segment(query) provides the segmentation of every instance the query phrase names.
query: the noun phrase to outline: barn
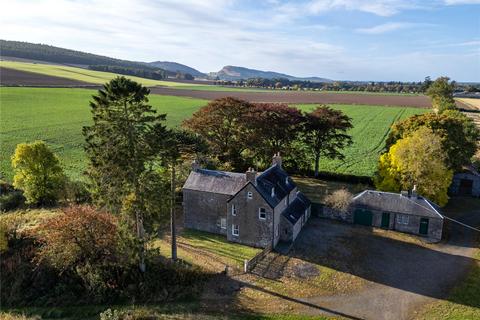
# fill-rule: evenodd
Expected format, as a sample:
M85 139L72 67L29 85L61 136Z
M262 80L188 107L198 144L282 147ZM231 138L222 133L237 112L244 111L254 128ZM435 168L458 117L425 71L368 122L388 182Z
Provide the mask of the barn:
M456 173L453 178L449 191L450 195L463 196L469 196L480 197L480 174L474 167L470 166L465 168L460 172Z

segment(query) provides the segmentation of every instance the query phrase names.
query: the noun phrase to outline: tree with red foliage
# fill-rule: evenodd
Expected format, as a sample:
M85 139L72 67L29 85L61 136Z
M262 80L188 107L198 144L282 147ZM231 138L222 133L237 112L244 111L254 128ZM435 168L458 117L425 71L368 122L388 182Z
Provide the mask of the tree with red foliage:
M268 166L271 158L275 154L279 152L288 156L290 153L292 144L298 137L300 127L303 121L303 117L301 111L286 104L264 103L258 103L249 114L246 125L250 128L254 136L252 140L252 151L257 159L264 165Z
M254 105L246 101L231 97L227 97L219 99L213 100L193 114L192 118L185 120L181 126L203 137L208 144L211 152L221 163L228 164L235 170L242 170L246 167L246 162L245 158L242 154L248 147L251 140L251 135L246 125L248 116L254 108Z

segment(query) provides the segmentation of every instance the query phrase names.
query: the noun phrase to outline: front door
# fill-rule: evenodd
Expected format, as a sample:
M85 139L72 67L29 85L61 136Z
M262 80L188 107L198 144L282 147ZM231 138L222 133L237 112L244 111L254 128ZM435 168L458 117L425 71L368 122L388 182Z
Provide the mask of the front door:
M354 223L366 226L372 226L373 215L371 211L359 209L357 209L354 214Z
M389 228L390 224L390 213L388 212L383 212L382 215L381 227L387 229Z
M421 218L420 223L419 234L424 235L428 235L428 233L429 219L425 218Z

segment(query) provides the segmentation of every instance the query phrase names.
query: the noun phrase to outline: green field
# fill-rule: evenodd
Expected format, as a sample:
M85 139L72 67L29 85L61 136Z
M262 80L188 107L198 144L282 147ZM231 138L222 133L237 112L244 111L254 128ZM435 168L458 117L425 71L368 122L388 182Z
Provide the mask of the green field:
M390 128L394 122L416 114L427 112L423 109L402 107L370 106L346 105L332 105L333 108L340 110L352 118L353 128L349 132L353 141L352 145L344 149L345 160L336 160L322 159L320 162L320 171L326 171L347 174L371 176L374 174L379 155L385 146L385 142ZM311 105L297 105L301 110L309 110L314 107Z
M0 171L10 180L12 176L10 165L10 158L17 144L24 142L31 142L38 139L46 141L60 157L67 173L74 178L78 178L85 167L85 160L82 147L83 139L81 132L83 126L90 123L91 116L88 102L96 90L82 89L54 88L14 88L0 87L0 131L1 151ZM321 163L321 170L347 174L371 176L374 172L378 156L384 146L384 142L390 126L394 121L418 113L426 111L416 108L373 106L333 105L334 108L342 110L353 119L354 127L351 131L354 143L345 150L346 157L345 161L335 161L324 159ZM168 125L173 126L179 125L184 118L188 117L201 106L207 104L206 100L170 96L150 95L150 102L160 112L168 114L167 119ZM311 105L299 105L301 109L307 110L314 107Z
M68 174L77 179L85 166L83 147L82 127L89 124L91 119L89 104L91 97L96 91L87 89L29 88L10 88L0 87L0 139L1 143L0 158L0 171L10 179L11 177L10 158L14 151L16 144L24 142L30 142L38 139L46 141L60 157ZM199 99L154 95L150 95L150 102L159 112L168 114L167 120L169 125L174 126L180 124L181 120L189 116L201 106L205 105L207 101Z
M0 60L0 67L4 67L24 71L37 73L47 75L87 82L94 84L103 84L120 75L115 73L103 72L80 68L61 65L45 64L10 61ZM171 87L174 86L179 88L185 85L189 87L195 86L195 84L185 84L177 82L165 81L149 79L132 76L125 76L146 86L154 86L158 85Z

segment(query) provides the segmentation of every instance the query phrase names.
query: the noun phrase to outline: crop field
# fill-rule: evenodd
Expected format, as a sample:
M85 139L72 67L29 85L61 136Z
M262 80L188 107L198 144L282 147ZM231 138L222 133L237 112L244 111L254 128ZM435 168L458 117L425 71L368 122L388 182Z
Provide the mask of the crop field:
M103 84L119 75L114 73L96 71L80 68L61 65L45 64L0 60L0 67L13 69L21 71L36 73L44 75L80 81L92 84ZM132 76L125 76L146 86L154 86L158 85L165 86L171 86L180 87L184 85L195 86L195 84L186 84L178 82L165 81L149 79Z
M322 159L320 163L320 170L325 171L346 174L370 176L374 174L379 155L383 150L385 145L385 141L391 126L394 122L416 114L426 112L426 110L410 108L400 107L368 106L344 105L332 105L333 108L340 110L352 118L353 127L349 132L353 141L352 145L344 149L345 160L336 160ZM297 105L301 110L311 110L313 105Z
M462 107L468 110L476 111L480 111L480 98L456 98L454 99L458 102L460 102L460 107Z
M71 177L78 178L85 166L85 160L82 146L83 142L82 127L89 124L91 117L89 103L92 95L97 91L88 89L52 88L12 88L0 87L0 139L1 143L0 158L0 172L10 179L12 175L10 165L10 158L14 151L16 144L24 142L31 142L35 140L45 140L61 158L63 166ZM167 123L171 126L178 125L184 118L188 117L201 106L207 104L206 100L155 95L150 95L150 102L159 112L168 114Z
M0 87L0 116L2 120L0 126L0 138L1 142L0 159L0 171L9 179L13 178L10 166L10 158L17 144L37 140L45 140L59 156L66 171L73 178L79 178L85 166L85 160L82 146L83 142L82 127L89 124L91 119L89 104L91 96L97 91L89 89L55 88L20 88ZM355 105L332 105L332 107L342 110L353 119L354 128L349 132L353 137L353 145L345 149L346 161L335 161L324 159L321 163L321 170L340 173L370 176L374 173L379 153L384 146L385 138L392 123L396 120L427 111L416 108ZM150 95L150 102L160 113L167 113L167 125L172 126L177 126L200 107L206 104L207 100L179 97L156 95ZM303 110L312 109L314 104L298 105Z

